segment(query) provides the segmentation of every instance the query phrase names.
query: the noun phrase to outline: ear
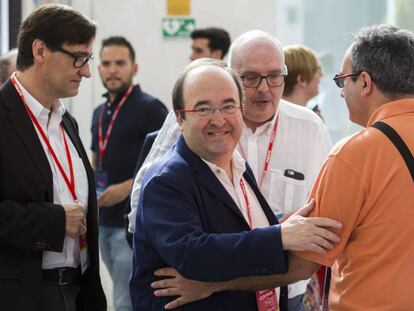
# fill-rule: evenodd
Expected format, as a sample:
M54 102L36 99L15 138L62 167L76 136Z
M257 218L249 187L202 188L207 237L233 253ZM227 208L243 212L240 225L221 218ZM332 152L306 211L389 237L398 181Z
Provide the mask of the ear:
M46 47L45 43L41 40L39 39L35 39L32 44L32 51L35 63L37 62L40 63L44 63L45 59L44 59L46 51Z
M133 63L133 69L134 75L138 74L139 70L139 65L135 63L134 65Z
M183 119L180 112L176 110L175 109L175 113L176 119L181 129L182 129L182 125L184 120Z
M296 81L299 86L305 87L307 86L308 82L304 80L300 74L296 77Z
M374 85L372 77L367 72L363 71L360 75L361 81L361 94L362 96L366 96L370 95L373 91L374 89Z
M221 50L213 50L212 53L212 58L220 60L223 57L222 52Z

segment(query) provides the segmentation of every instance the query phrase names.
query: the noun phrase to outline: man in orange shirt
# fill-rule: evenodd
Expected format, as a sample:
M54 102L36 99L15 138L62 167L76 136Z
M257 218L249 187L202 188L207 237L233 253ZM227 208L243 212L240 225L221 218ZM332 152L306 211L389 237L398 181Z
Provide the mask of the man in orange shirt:
M155 295L179 295L172 307L200 299L199 292L203 294L226 290L250 290L274 287L309 277L321 264L332 266L332 276L329 299L329 310L372 310L381 311L396 310L401 311L413 309L412 294L414 290L414 246L412 242L414 231L411 221L414 217L414 160L412 156L414 149L413 125L414 121L414 44L414 33L388 25L379 25L362 29L355 36L355 40L348 49L344 57L341 73L334 78L348 106L350 120L367 128L341 141L334 147L321 171L310 196L316 200L316 207L311 216L328 217L343 223L339 233L341 241L331 250L323 254L304 252L291 254L289 260L289 274L241 278L229 282L208 284L184 279L168 268L159 270L156 275L169 275L173 278L156 282L153 286L159 289ZM385 134L372 126L379 121L383 122L382 127L391 126L399 135L406 147L404 159L401 152Z

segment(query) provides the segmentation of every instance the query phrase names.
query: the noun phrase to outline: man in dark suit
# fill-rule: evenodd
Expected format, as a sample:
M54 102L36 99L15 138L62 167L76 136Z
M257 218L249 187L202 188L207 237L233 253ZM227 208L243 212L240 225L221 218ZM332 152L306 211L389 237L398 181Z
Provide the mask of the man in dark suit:
M313 243L319 244L324 248L332 248L331 241L336 241L336 236L319 226L337 226L336 222L326 219L306 219L297 214L290 218L281 226L260 192L251 170L239 154L234 151L240 138L242 125L242 90L238 79L234 73L217 61L203 59L191 63L177 80L173 93L173 105L183 134L179 139L176 146L150 168L143 182L143 190L140 195L134 238L133 272L130 284L130 290L134 310L163 310L170 298L155 297L150 284L156 280L154 272L158 267L171 266L187 278L215 282L230 280L242 276L265 275L287 272L287 259L283 250L306 249ZM222 292L185 306L185 310L262 310L264 304L275 310L279 308L277 295L274 289L260 291L244 291ZM280 307L285 309L287 297L282 295Z
M18 37L17 73L0 89L0 250L0 310L21 311L91 310L96 311L106 310L106 302L99 275L98 239L96 198L93 174L85 151L78 135L78 128L75 120L65 109L60 99L77 95L82 78L89 78L91 74L88 62L91 58L92 44L96 31L95 23L70 7L64 5L48 4L38 8L23 22Z

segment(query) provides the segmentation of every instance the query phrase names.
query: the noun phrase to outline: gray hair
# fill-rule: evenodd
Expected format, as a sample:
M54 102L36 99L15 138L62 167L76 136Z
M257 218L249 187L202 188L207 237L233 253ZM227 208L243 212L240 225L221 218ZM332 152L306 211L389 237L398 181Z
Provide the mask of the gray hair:
M407 30L403 30L391 25L382 24L363 28L354 34L354 42L351 48L351 61L353 72L365 71L369 73L374 81L379 90L389 97L395 98L405 94L414 94L414 34Z

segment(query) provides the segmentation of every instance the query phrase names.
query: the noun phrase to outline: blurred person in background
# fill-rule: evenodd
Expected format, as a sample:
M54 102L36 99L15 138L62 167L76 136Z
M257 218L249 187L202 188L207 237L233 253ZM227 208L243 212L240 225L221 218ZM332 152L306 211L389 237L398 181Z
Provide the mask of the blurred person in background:
M16 71L16 69L17 49L12 49L0 57L0 86L5 82L6 82L8 78L12 75L12 73Z
M98 68L102 82L107 91L104 95L105 102L97 107L94 113L92 123L92 165L95 170L97 188L99 213L100 248L103 260L113 281L113 298L115 311L131 311L131 305L128 287L128 283L132 265L132 252L125 238L124 229L124 218L125 206L132 188L132 180L135 166L146 135L160 128L167 114L167 109L159 100L141 90L140 85L133 85L133 79L139 70L135 58L135 52L129 41L119 35L103 39L100 54L100 64Z
M231 42L230 36L226 30L220 28L212 27L207 28L203 28L194 30L191 34L192 43L191 46L192 52L190 56L190 60L193 61L193 60L205 57L216 59L223 59L227 53L229 49Z
M306 46L296 45L292 45L284 47L285 60L288 71L288 75L285 81L285 85L282 98L292 103L304 106L313 98L319 94L319 86L322 75L320 62L315 52ZM322 118L318 105L317 105L311 109Z

